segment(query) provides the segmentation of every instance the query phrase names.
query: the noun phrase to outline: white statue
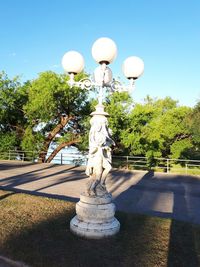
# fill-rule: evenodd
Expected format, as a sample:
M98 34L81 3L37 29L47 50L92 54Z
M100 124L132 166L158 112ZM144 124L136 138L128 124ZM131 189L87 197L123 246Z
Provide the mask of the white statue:
M110 132L108 128L108 123L107 118L103 115L98 114L92 117L90 121L91 127L89 135L89 149L88 162L86 170L86 174L90 177L87 186L87 194L91 196L104 196L107 192L105 184L106 179L107 175L112 168L111 163L112 159L111 154L111 146L115 144L111 137Z

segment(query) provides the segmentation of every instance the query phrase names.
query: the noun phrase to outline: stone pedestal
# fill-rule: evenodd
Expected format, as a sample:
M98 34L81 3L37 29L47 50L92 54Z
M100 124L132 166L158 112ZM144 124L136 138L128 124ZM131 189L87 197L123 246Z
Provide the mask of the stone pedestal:
M115 205L112 201L112 195L107 193L107 194L101 197L97 196L87 196L84 192L80 196L80 201L76 205L76 216L71 220L70 224L70 228L73 233L79 236L82 236L88 238L94 239L98 239L115 235L120 229L120 224L118 220L114 217L115 213Z

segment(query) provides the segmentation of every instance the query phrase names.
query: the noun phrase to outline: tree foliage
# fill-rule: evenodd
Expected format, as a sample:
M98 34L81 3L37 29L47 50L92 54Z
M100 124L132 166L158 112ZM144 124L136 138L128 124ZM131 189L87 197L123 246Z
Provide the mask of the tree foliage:
M59 147L67 146L67 144L75 144L79 142L79 137L82 132L82 122L89 113L90 111L90 105L87 96L88 92L77 87L70 88L67 82L68 77L64 75L60 75L49 71L40 74L38 78L34 80L30 83L28 101L24 108L27 117L30 125L32 125L32 130L37 129L43 137L43 142L39 156L43 163L46 159L46 155L51 142L56 139L57 135L61 136L64 144ZM81 79L87 75L82 73L75 78ZM25 138L30 138L27 134ZM54 152L53 156L57 155Z
M132 107L133 103L132 99L128 93L122 93L114 92L108 99L107 97L107 102L105 103L106 107L106 111L108 112L109 116L109 127L111 128L112 132L113 139L115 140L116 146L114 149L115 153L121 153L125 148L122 142L121 141L121 132L126 129L127 129L128 126L130 121L129 117L129 113Z
M13 79L9 78L5 72L1 72L0 75L0 137L1 149L5 151L9 148L13 149L20 146L20 143L23 137L24 132L24 128L26 124L27 120L24 114L23 107L26 102L28 98L26 84L22 86L20 82L18 77L14 77Z
M187 152L190 154L190 157L198 159L200 158L200 101L198 101L196 105L191 111L187 118L187 125L191 134L192 138L192 141L195 149L191 149Z
M39 157L42 162L51 161L58 152L65 147L74 144L81 150L86 150L88 146L88 136L90 125L90 118L89 114L93 111L97 101L89 96L89 92L76 87L70 88L67 83L68 77L48 71L39 74L37 78L22 84L17 76L11 80L4 71L0 73L0 151L7 151L10 149L18 149L35 151L39 151ZM116 144L114 151L115 154L120 154L140 156L147 156L151 165L155 157L188 158L200 158L200 100L194 108L177 105L179 104L169 97L162 99L154 99L149 96L145 98L143 103L134 103L130 96L126 93L114 93L106 98L105 105L106 111L110 114L109 119L109 126L112 130L113 138ZM49 158L46 157L49 146L53 141L58 145ZM82 73L76 76L77 81L87 76L88 74Z
M175 101L168 97L164 99L155 100L148 98L145 100L144 104L136 104L134 108L130 114L130 123L129 128L125 129L121 134L122 141L125 147L129 148L129 153L133 155L140 155L150 157L173 157L175 156L173 147L171 147L175 142L179 142L182 140L188 140L184 144L186 146L182 146L183 150L188 149L192 147L191 136L186 123L186 118L190 111L190 108L186 107L179 107ZM180 157L183 157L182 150L178 153Z
M188 124L190 128L190 130L193 136L194 142L199 143L200 143L200 101L199 101L191 112L188 117Z

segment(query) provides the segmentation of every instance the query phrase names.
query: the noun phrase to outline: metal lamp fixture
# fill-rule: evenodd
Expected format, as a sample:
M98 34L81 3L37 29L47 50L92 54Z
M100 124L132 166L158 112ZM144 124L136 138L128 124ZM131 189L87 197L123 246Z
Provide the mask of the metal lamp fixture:
M124 74L130 81L129 86L124 86L119 82L113 79L112 70L107 66L115 60L117 53L117 47L113 40L104 37L97 40L92 47L92 55L94 59L99 65L94 72L94 78L92 79L85 78L77 82L74 80L74 76L82 71L84 67L84 60L82 55L75 51L69 51L63 56L62 63L64 70L69 74L70 78L68 82L71 87L76 86L88 90L95 86L98 90L98 103L91 115L92 117L90 121L91 126L89 134L89 145L88 160L86 170L86 175L89 176L89 180L86 186L86 190L80 194L80 200L76 205L76 215L70 222L70 228L73 233L88 238L102 238L114 235L120 230L120 223L115 217L115 205L112 201L112 195L108 191L106 187L106 182L107 176L112 168L111 162L112 164L111 148L116 144L112 138L110 129L108 127L108 122L107 117L110 115L104 111L103 98L105 89L112 92L116 91L120 92L125 91L130 91L134 85L134 81L144 72L144 63L140 58L132 56L126 59L123 64L122 69Z
M64 69L70 76L69 83L70 86L77 86L88 90L94 87L99 88L99 97L98 95L99 104L102 104L103 98L103 88L107 87L106 88L112 92L116 91L120 92L125 91L131 91L134 87L134 83L137 78L141 76L144 71L144 65L143 61L139 57L133 56L129 57L124 61L122 66L122 70L126 78L130 80L129 85L125 86L118 81L113 78L112 72L108 65L114 61L117 55L117 47L115 43L112 39L106 37L102 37L95 41L92 47L92 55L94 59L99 65L94 71L94 79L85 78L80 81L76 82L73 76L83 71L84 67L84 59L82 55L78 52L74 51L70 51L65 54L62 59L62 65Z

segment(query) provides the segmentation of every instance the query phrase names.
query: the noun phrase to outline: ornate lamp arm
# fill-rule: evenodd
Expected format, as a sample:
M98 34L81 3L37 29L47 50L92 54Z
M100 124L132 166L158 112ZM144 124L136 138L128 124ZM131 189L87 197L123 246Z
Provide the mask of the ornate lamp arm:
M134 82L134 78L130 79L130 84L128 85L122 85L122 83L114 79L108 82L105 79L105 75L107 70L111 71L110 70L107 66L103 70L103 75L101 75L103 77L103 81L99 80L96 81L89 78L84 78L79 81L75 81L74 78L74 73L70 73L70 78L68 82L69 86L72 87L74 86L79 87L82 89L90 90L96 88L98 88L98 101L100 105L102 105L104 96L104 88L111 92L109 93L118 92L129 92L133 91L134 87L135 87ZM100 76L101 73L99 72L102 72L102 69L97 69L96 72L96 77Z

